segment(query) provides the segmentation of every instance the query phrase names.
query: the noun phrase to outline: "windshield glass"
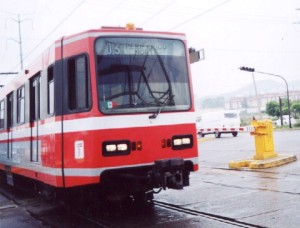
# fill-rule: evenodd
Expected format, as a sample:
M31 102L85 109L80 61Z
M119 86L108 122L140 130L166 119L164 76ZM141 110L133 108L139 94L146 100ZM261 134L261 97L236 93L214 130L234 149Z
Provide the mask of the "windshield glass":
M146 112L155 112L158 108L162 111L171 111L188 110L191 105L187 64L184 44L178 40L149 38L137 38L129 37L125 38L105 37L97 39L95 46L97 66L97 81L99 105L101 112L108 114L121 113Z

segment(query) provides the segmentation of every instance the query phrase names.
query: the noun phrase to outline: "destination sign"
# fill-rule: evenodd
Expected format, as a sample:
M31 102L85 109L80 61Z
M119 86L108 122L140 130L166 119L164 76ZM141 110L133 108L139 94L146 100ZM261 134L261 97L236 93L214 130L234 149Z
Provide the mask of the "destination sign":
M184 46L182 42L177 40L154 39L154 38L147 39L143 38L100 38L96 43L96 51L98 55L178 55L184 55Z

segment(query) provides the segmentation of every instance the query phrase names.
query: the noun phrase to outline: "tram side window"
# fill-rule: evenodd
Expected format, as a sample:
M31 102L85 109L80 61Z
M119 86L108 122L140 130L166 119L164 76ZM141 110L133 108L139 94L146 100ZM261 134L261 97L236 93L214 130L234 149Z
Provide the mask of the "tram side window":
M0 100L0 129L4 129L4 125L5 111L5 104L3 99L1 102Z
M53 115L54 113L54 83L53 70L53 66L52 66L48 68L48 76L47 80L48 94L47 111L49 115Z
M25 117L25 87L23 86L17 90L17 123L19 124L24 123Z
M88 109L90 105L90 91L89 87L90 85L89 81L89 76L87 64L87 57L83 55L76 57L69 60L68 63L68 105L70 110L77 110Z
M40 73L38 73L31 79L30 84L30 122L32 122L40 119L40 98L41 94L40 85Z
M14 123L14 109L13 104L14 106L13 92L11 92L11 93L7 95L7 127L8 129L12 127Z

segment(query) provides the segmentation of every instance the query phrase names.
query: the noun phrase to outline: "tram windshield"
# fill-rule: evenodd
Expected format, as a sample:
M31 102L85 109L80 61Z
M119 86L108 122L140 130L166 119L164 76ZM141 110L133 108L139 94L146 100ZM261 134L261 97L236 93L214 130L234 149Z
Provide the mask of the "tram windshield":
M95 44L96 56L98 100L101 112L107 114L146 112L156 112L189 110L191 106L191 102L188 72L185 48L183 41L168 39L121 37L123 38L109 37L102 37L97 39Z

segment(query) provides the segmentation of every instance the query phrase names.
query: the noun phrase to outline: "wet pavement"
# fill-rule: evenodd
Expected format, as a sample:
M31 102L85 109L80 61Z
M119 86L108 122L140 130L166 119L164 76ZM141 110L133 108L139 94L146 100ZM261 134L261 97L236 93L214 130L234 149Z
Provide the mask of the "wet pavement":
M7 227L173 227L223 227L270 227L279 228L286 227L293 228L300 227L300 160L281 166L267 169L254 169L243 168L239 170L228 169L229 161L253 156L255 152L254 138L247 133L243 133L234 138L230 135L225 135L218 139L208 136L198 141L200 154L199 159L200 167L198 172L191 174L191 185L183 190L166 190L155 196L155 201L175 205L180 208L184 208L195 211L228 219L228 221L235 221L246 224L252 224L252 226L237 225L198 215L194 215L172 210L156 205L151 209L139 210L135 211L127 208L108 213L99 212L99 218L106 223L94 223L84 222L81 218L62 210L56 210L59 206L53 206L50 202L31 199L28 195L11 194L18 199L10 200L14 197L9 194L7 189L0 197L0 228ZM274 133L276 153L294 154L300 159L300 131L279 131Z
M7 197L7 196L3 195L3 191L1 195L0 193L0 228L20 227L37 227L35 228L41 227L45 227L40 221L31 216L32 215L22 207L21 207Z
M246 168L238 170L233 170L228 168L229 161L233 159L239 159L254 156L255 150L253 139L245 133L234 139L225 136L222 139L200 140L199 144L200 154L200 170L196 173L192 174L191 181L191 186L184 191L180 191L164 192L156 197L159 200L176 204L186 207L231 218L236 220L253 224L264 227L276 227L280 228L285 227L300 227L300 169L299 160L285 165L266 169L257 169L253 170ZM300 131L283 131L274 133L276 153L284 153L293 154L300 158Z

